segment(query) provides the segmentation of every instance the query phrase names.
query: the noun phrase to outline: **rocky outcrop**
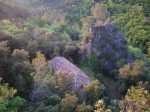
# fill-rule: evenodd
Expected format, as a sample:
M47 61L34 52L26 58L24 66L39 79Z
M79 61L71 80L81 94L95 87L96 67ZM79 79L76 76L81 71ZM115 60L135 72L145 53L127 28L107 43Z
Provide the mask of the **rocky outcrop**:
M96 56L98 60L99 66L100 64L100 69L104 70L108 72L112 72L114 70L118 68L123 64L127 63L131 60L130 59L127 48L128 50L127 42L124 36L114 25L110 23L107 23L101 26L96 26L92 28L93 36L91 42L91 46L92 54L93 52Z
M62 73L67 77L71 77L73 78L72 87L73 90L78 91L82 89L84 89L82 88L90 83L90 78L82 71L76 66L69 61L63 57L56 57L50 61L49 62L49 66L52 70L54 73L54 74L58 72Z
M71 92L72 91L78 93L82 97L84 93L84 92L83 88L91 82L89 77L82 71L80 69L65 58L63 57L58 56L50 60L48 65L49 67L52 71L53 77L52 77L45 75L46 79L46 81L44 78L40 80L40 82L35 79L34 84L34 86L32 92L30 96L31 101L33 102L37 102L43 99L44 98L46 98L53 94L54 93L50 90L51 86L53 86L54 89L56 85L52 85L50 84L54 81L56 83L60 82L59 81L57 82L57 79L53 78L57 75L59 77L64 76L63 80L64 80L66 84L68 80L69 82L69 87L64 86L66 87L64 88ZM56 89L58 89L57 87Z

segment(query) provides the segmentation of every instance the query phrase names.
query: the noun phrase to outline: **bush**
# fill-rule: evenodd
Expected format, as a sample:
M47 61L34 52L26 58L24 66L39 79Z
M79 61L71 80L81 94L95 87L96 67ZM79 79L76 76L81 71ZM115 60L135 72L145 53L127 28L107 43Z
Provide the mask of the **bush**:
M89 105L87 105L84 103L79 105L76 107L76 108L75 112L92 112L93 111L93 107Z
M144 70L144 62L140 60L136 60L134 63L125 65L121 68L119 70L120 76L123 78L132 77L133 78L138 77L138 76L143 74Z
M87 96L85 97L87 97L86 100L87 103L92 104L97 100L98 100L101 94L100 95L101 86L100 82L97 80L92 81L89 85L88 85L84 87L84 90Z
M128 91L125 97L122 101L121 106L120 104L121 112L125 111L130 112L146 112L150 111L150 102L149 104L150 100L150 94L148 90L147 91L144 87L138 86L134 86L136 87L131 87Z
M66 94L64 98L62 100L60 104L60 112L73 112L73 111L77 105L78 101L78 98L74 95Z
M139 5L133 5L122 3L107 2L104 4L101 5L104 6L109 9L108 10L110 13L111 19L118 25L121 30L125 35L130 45L141 48L142 50L146 50L145 49L146 40L150 37L148 37L148 30L146 30L146 28L144 20L144 16L143 7Z
M1 92L0 99L0 112L18 112L19 108L24 105L25 101L24 99L18 96L13 96L15 95L17 91L13 88L9 87L8 84L2 84L1 82L0 87L0 94Z
M0 27L1 31L2 31L7 34L13 36L11 37L15 37L15 38L21 34L23 34L25 30L24 28L19 28L12 22L8 20L3 20L1 21L0 22Z
M94 112L111 112L111 110L106 108L106 107L103 100L98 100L100 101L97 101L95 105L95 109Z

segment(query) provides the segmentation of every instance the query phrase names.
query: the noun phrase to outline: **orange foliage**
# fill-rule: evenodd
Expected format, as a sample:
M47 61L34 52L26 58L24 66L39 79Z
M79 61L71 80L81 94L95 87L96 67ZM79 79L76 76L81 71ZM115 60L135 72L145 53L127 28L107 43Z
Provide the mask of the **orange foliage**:
M123 66L123 67L119 69L119 73L121 77L126 78L130 76L133 77L140 76L138 75L142 74L144 65L144 62L140 60L137 60L131 64L127 64Z

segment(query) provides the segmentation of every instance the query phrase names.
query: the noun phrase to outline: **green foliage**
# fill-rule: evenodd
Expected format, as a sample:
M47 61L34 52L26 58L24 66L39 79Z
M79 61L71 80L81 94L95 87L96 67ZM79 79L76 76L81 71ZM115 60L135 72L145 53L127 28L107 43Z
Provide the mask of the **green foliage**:
M15 86L18 91L19 92L23 94L24 95L28 95L30 91L32 83L32 77L30 75L33 71L32 65L31 65L29 61L29 57L28 52L23 49L15 49L11 55L11 60L10 60L12 65L11 66L9 69L10 70L9 73L10 74L12 75L10 76L9 77L11 81L10 81L13 86Z
M150 5L150 1L148 0L127 0L128 3L133 5L136 4L142 5L144 9L145 16L150 16L150 7L149 9Z
M0 31L11 37L6 37L0 34L0 76L3 77L4 82L8 82L12 87L13 85L16 89L9 87L8 84L0 83L0 112L66 112L111 112L111 110L107 108L109 106L116 112L118 107L119 98L123 97L125 98L121 102L120 106L121 112L124 110L127 112L150 112L149 103L150 95L149 91L142 87L136 86L129 89L125 97L124 92L126 91L131 84L137 82L136 77L140 78L137 80L150 81L150 50L149 39L150 27L149 23L150 9L150 0L104 0L104 2L99 4L100 0L65 0L59 1L60 5L63 1L67 7L63 8L65 13L66 18L62 18L58 19L54 22L50 20L50 16L60 16L54 14L53 10L48 10L44 6L44 9L40 8L43 12L42 14L37 14L37 17L32 17L27 20L16 21L14 18L10 20L0 20ZM91 79L95 79L95 75L100 69L97 63L101 58L96 59L95 55L89 55L87 49L90 41L92 37L92 33L91 29L92 25L102 25L109 20L107 13L109 12L111 21L117 24L119 29L124 33L129 44L128 49L129 53L136 59L135 62L125 65L119 69L119 74L117 74L123 78L112 79L102 75L99 76L101 81L95 80L85 87L82 95L86 99L80 100L80 95L72 92L72 77L67 77L62 73L56 73L54 76L48 67L48 62L46 61L57 55L62 55L68 58L74 59L73 61L80 65L81 68L84 69L87 74L91 74ZM44 98L37 103L28 101L25 106L25 100L19 96L15 95L17 91L21 96L29 97L29 96L33 82L32 78L34 78L34 86L37 87L37 97L41 95L40 92L45 92ZM112 104L107 103L105 104L103 100L96 101L101 98L101 97L109 103L113 100L107 95L108 91L113 96L118 92L121 96L116 96L116 107ZM30 0L34 6L39 5L38 2L41 3L46 0ZM106 94L102 93L102 85L100 81L105 83L107 93ZM79 48L83 48L83 58L82 62L79 55L78 57ZM7 4L10 4L10 0L7 0ZM77 40L75 43L71 40ZM110 83L112 88L108 87ZM108 12L106 11L105 7L107 8ZM49 3L49 0L45 1ZM52 0L56 3L56 0Z
M143 48L143 45L145 41L148 37L146 30L144 28L144 21L143 21L144 19L143 10L141 6L136 5L131 7L126 11L128 12L121 14L120 14L113 18L116 23L118 24L121 29L125 34L129 43L134 46L139 46L137 47Z
M90 8L92 5L92 1L90 0L83 0L77 3L78 4L73 5L70 11L69 10L69 15L68 13L66 18L72 22L79 22L81 18L90 14Z
M15 95L17 91L13 88L9 87L8 84L0 84L0 112L18 112L18 110L22 105L23 107L23 105L25 102L26 101L22 98L18 96L13 96Z
M0 42L0 53L1 51L0 57L0 61L6 61L8 56L10 53L10 48L8 46L8 41L4 41Z
M9 20L3 20L1 21L0 22L0 30L7 34L12 36L16 38L17 37L25 31L25 29L24 28L20 28L15 25L17 24L15 24Z
M86 57L82 62L81 60L79 64L80 68L85 69L83 68L88 68L88 69L96 72L98 64L97 66L97 60L95 55L93 54L94 55L90 55Z
M144 19L145 18L144 16L143 7L139 5L131 5L123 3L118 4L120 3L107 2L106 4L102 4L102 6L104 6L109 9L108 10L110 13L111 18L118 26L125 35L126 36L128 41L130 45L141 48L143 50L145 46L143 46L147 43L145 43L148 38L148 31L146 29Z
M128 48L128 52L137 59L142 59L140 58L144 57L144 55L141 49L136 47L130 46L129 44Z

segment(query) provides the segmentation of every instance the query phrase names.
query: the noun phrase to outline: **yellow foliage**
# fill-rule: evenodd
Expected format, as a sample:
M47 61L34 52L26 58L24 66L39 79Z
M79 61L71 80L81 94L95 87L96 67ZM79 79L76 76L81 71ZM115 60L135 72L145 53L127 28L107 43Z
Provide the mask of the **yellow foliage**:
M92 38L92 34L91 27L93 22L93 18L91 16L87 16L87 17L82 18L81 22L82 20L82 28L81 32L82 42L84 43L88 43L91 39Z
M95 5L91 10L92 15L96 18L101 20L104 21L107 19L107 9L99 5L101 4L98 3L96 4Z
M58 90L59 92L64 93L69 92L70 94L72 87L73 77L71 76L66 75L66 74L59 71L56 73L55 74L52 78L52 79L50 83L53 87L54 88Z
M3 20L1 21L0 22L0 30L5 33L11 36L16 37L16 36L21 34L26 30L23 28L19 28L15 25L17 24L15 24L9 20Z
M106 108L106 107L103 100L98 100L95 105L95 108L94 112L111 112L111 110Z
M74 95L66 94L64 98L62 99L61 104L61 111L59 112L72 112L75 108L78 102L78 98Z
M128 76L135 77L141 75L143 71L144 63L144 62L140 60L137 60L131 64L124 65L123 67L119 69L119 73L121 77L125 78L130 77Z
M47 71L47 66L48 64L46 59L44 55L45 54L40 53L42 52L37 52L36 56L37 57L32 60L32 65L33 65L36 72L36 77L35 75L36 79L39 79L39 81L42 77L43 76L47 75L45 74Z
M13 97L16 93L18 91L13 88L9 87L8 88L8 84L0 84L0 102L3 102L9 98Z
M123 111L120 112L124 112L123 110L126 110L126 112L149 112L150 110L150 95L149 91L144 88L140 86L134 86L136 87L132 87L128 90L127 94L122 102L121 106L121 110Z
M84 88L87 93L96 93L94 94L98 93L98 92L100 89L100 82L97 80L92 81L89 85L85 86L85 88Z

